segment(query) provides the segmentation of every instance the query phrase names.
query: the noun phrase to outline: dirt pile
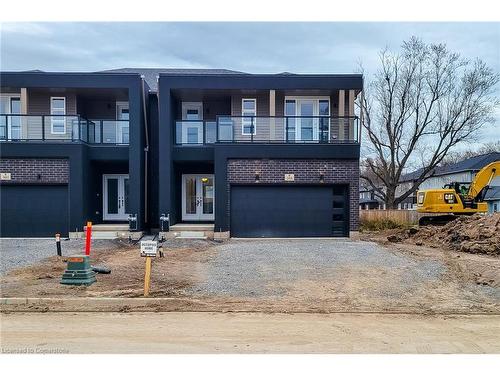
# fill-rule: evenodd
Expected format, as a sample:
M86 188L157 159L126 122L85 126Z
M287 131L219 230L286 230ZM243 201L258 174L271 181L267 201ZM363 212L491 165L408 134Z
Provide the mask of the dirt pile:
M500 213L490 215L484 215L462 216L449 223L444 226L430 226L405 230L387 237L388 241L393 242L403 242L434 247L441 245L448 249L453 250L471 253L477 253L500 256Z

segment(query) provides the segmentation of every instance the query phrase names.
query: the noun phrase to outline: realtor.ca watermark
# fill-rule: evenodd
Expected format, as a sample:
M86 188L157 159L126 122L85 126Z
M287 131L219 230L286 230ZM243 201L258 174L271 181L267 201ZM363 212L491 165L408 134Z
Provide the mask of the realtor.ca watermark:
M1 348L1 353L4 354L68 354L69 350L61 348L44 348L36 347L38 348L27 347L23 347L21 348Z

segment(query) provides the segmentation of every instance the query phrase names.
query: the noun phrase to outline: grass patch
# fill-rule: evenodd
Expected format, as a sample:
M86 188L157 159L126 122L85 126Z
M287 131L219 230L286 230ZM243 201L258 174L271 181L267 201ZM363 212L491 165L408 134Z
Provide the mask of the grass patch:
M398 222L391 219L385 218L370 220L362 219L360 222L360 231L376 231L392 229L405 229L411 226L411 224Z

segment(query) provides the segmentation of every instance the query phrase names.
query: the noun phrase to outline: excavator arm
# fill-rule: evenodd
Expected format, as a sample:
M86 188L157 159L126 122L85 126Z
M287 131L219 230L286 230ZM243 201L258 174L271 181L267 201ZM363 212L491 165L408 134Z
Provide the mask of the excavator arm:
M475 177L471 184L468 192L468 196L473 199L482 201L487 188L491 182L494 177L500 176L500 161L496 161L489 164L478 172Z

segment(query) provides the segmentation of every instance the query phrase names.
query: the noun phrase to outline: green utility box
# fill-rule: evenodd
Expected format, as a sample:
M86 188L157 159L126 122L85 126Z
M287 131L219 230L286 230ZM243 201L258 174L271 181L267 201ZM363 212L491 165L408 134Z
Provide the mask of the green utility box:
M92 269L88 256L81 256L77 257L72 257L68 258L67 263L67 268L64 273L61 280L61 284L76 285L90 285L96 281L95 273Z

